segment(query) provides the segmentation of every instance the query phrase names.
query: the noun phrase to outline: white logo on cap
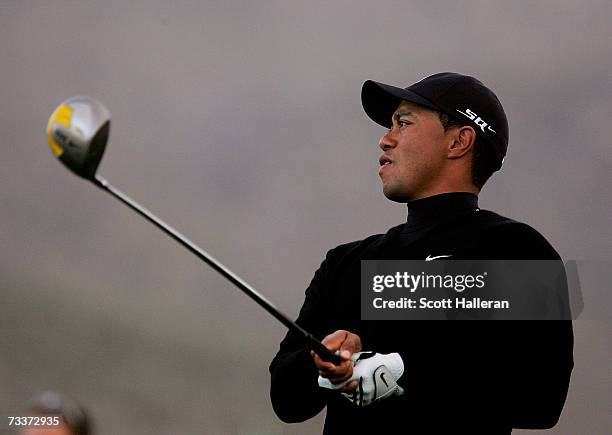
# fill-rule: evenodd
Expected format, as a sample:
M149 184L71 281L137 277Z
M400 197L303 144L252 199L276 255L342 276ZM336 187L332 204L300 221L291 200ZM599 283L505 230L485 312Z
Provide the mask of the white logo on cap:
M483 119L474 112L472 110L468 109L464 112L458 109L456 109L457 111L467 117L471 120L473 120L478 127L480 127L483 132L486 132L485 129L486 128L492 132L495 133L497 132L491 128Z

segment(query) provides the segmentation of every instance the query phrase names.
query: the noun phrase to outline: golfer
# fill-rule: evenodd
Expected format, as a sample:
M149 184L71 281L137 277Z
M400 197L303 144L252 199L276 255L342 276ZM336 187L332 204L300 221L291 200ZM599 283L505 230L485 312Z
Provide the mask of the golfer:
M573 366L573 335L571 321L362 321L360 305L360 269L362 260L456 260L561 260L557 252L543 236L527 225L480 208L477 195L494 172L501 168L508 146L508 121L498 97L476 78L455 73L438 73L423 79L404 89L368 80L362 87L362 104L369 118L388 129L380 140L379 173L385 195L389 200L408 204L407 221L380 234L330 249L308 288L296 323L321 339L329 349L340 354L344 362L337 366L323 361L310 350L303 338L290 330L270 366L272 405L277 415L286 423L303 422L328 407L323 434L429 434L465 433L508 434L515 428L545 429L554 426L561 415Z

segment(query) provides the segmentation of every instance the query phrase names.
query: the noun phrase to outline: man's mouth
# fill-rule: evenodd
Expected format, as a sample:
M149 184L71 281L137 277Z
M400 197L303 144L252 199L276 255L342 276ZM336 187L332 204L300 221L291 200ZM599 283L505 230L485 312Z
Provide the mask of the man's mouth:
M379 163L381 167L389 165L393 162L392 161L389 157L385 156L381 156L379 159Z

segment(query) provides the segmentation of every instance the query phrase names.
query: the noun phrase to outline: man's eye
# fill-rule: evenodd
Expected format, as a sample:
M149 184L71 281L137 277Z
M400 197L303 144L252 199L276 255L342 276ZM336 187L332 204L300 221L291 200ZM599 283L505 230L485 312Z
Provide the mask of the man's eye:
M407 125L412 124L410 121L404 120L397 120L396 122L396 126L399 128L401 128ZM388 128L388 131L391 132L395 126L390 126L392 127Z

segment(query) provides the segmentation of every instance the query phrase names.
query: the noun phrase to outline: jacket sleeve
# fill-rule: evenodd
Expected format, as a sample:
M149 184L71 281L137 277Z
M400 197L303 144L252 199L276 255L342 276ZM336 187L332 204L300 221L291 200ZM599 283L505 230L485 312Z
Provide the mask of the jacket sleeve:
M528 225L522 224L511 226L500 235L500 243L514 241L520 252L510 253L512 259L554 260L560 262L562 274L557 282L549 282L548 287L552 289L547 300L553 311L561 310L563 316L555 315L556 320L506 321L515 324L506 327L504 332L508 345L502 353L509 363L504 364L507 374L508 398L506 405L514 428L535 429L542 429L554 427L559 419L568 393L570 378L574 363L573 358L573 334L566 275L562 265L561 257L542 235Z
M550 321L520 321L520 328L509 341L515 351L508 355L508 399L507 408L514 428L535 429L542 429L554 427L559 420L567 395L571 372L573 368L573 336L571 320L552 320Z
M270 394L274 411L281 420L288 423L301 422L313 417L323 409L326 403L326 392L318 387L318 372L310 354L310 350L301 336L293 331L289 331L281 342L280 347L269 368L271 375L271 387ZM319 339L330 333L327 329L328 309L325 299L325 278L330 252L316 272L313 279L305 293L305 301L295 322Z

